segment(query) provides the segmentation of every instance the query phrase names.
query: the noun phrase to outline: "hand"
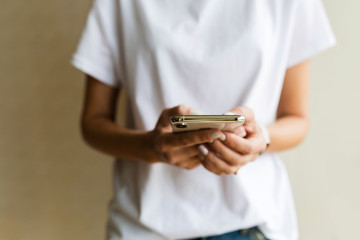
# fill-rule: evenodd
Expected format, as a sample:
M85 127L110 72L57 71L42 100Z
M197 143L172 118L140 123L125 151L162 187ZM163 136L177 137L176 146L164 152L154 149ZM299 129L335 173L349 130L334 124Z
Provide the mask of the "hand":
M258 157L260 153L266 151L266 142L255 120L253 112L251 109L244 107L237 107L231 110L234 114L244 115L246 118L246 123L235 132L237 133L228 132L224 132L226 138L224 141L216 140L209 144L200 146L202 162L203 166L210 171L218 175L236 173L239 168L247 164L248 162L253 161ZM246 135L246 137L238 136L240 135Z
M163 162L175 165L182 168L189 169L195 168L201 164L199 157L199 151L197 145L210 142L224 136L220 130L202 130L189 132L173 133L169 118L173 115L184 115L189 114L191 108L184 105L180 105L173 108L165 109L161 114L154 130L149 133L151 153L149 158L149 162Z

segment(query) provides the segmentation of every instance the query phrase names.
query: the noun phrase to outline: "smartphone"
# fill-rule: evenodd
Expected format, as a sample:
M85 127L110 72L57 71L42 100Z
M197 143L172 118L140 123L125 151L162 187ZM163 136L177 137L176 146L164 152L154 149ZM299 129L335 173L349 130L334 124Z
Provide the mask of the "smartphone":
M173 132L177 132L192 131L203 129L219 129L225 131L234 131L238 128L245 123L245 117L241 115L175 115L170 118L170 121L172 126Z

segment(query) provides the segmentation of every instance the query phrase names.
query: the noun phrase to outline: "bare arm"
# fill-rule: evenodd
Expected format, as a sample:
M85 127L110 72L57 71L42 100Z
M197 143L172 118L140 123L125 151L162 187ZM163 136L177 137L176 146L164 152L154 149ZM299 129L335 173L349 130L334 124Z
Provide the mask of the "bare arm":
M191 169L200 165L200 161L198 157L198 150L196 145L220 138L223 134L218 130L203 130L178 134L173 134L169 120L171 115L184 114L189 114L190 108L182 105L167 109L162 112L153 131L141 131L129 129L118 126L115 122L115 114L116 104L120 88L112 88L87 75L87 80L85 98L81 120L81 126L83 138L88 144L104 153L114 156L132 160L141 160L152 163L161 161L167 163L173 164L182 168Z
M112 88L89 76L87 76L87 81L85 93L85 97L81 119L81 129L84 140L90 145L96 149L113 156L134 159L147 159L148 157L146 151L137 150L147 144L148 144L146 132L131 130L119 127L115 122L115 112L117 99L121 89L117 88Z
M290 148L300 143L307 133L309 123L308 114L308 89L309 67L309 60L302 63L287 70L278 108L276 121L268 127L271 143L267 151L278 151ZM208 150L202 151L203 166L210 171L220 175L224 173L229 174L236 172L238 168L257 158L266 148L265 140L257 123L254 115L251 109L244 107L236 107L230 111L236 114L240 114L245 115L247 120L244 129L247 135L245 138L233 133L225 133L226 137L226 141L221 141L217 140L207 145Z
M277 119L274 124L268 126L271 142L268 151L278 151L287 149L297 145L303 140L308 130L309 125L308 106L309 63L308 60L287 70L285 76L284 83L278 108L277 113Z

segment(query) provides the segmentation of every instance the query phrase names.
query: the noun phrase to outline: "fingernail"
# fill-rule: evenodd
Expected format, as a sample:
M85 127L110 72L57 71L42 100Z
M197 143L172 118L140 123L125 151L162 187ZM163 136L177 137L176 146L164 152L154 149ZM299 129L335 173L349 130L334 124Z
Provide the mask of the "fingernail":
M208 149L203 145L199 145L199 147L198 148L201 154L199 154L203 156L203 157L207 155L208 153Z
M245 129L243 128L245 127L241 127L241 130L239 134L240 137L245 137L247 134Z
M214 132L210 134L210 138L215 139L222 137L220 136L222 135L218 132Z
M226 136L223 132L222 135L220 138L221 141L225 141L226 140Z
M230 111L225 113L223 114L225 115L236 115L232 112Z
M246 136L246 132L244 131L240 133L239 136L241 137L245 137Z

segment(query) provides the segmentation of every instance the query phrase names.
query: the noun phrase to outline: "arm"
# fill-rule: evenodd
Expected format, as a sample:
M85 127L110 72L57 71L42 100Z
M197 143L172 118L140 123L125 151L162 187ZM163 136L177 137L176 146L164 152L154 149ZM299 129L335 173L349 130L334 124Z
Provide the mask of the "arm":
M290 148L300 143L304 138L308 129L309 122L308 115L308 89L309 67L309 60L302 63L291 68L286 71L283 87L277 113L277 119L272 125L268 126L271 142L267 151L278 151ZM263 136L256 122L256 120L251 109L242 107L237 107L231 110L236 114L241 114L246 116L247 121L244 127L244 129L248 135L244 138L232 133L225 133L226 137L226 141L221 141L217 140L207 146L210 151L202 151L203 164L205 168L219 175L224 173L229 174L236 172L240 166L244 165L251 161L256 160L260 153L266 151L266 144Z
M129 129L118 126L115 122L115 114L116 104L120 88L112 88L87 75L87 80L85 98L81 120L81 129L84 140L91 146L100 151L113 156L133 160L141 160L152 163L161 161L179 166L187 169L191 169L199 165L198 150L195 145L208 142L223 136L219 130L203 130L189 133L173 134L169 120L171 115L182 114L188 114L190 108L182 105L172 108L164 110L160 116L157 124L153 131L142 131Z
M278 151L288 149L300 143L304 138L308 130L309 126L308 103L309 67L309 61L306 61L287 70L286 73L280 100L277 112L277 118L274 124L268 126L271 141L271 145L269 146L268 151Z
M148 157L146 152L142 151L138 151L139 147L144 145L146 142L146 134L144 132L122 128L116 125L115 120L115 112L118 95L121 89L117 88L112 88L89 76L87 76L87 81L85 93L85 98L83 106L83 111L81 117L81 125L82 135L84 139L88 144L96 149L113 156L135 159L147 159Z

